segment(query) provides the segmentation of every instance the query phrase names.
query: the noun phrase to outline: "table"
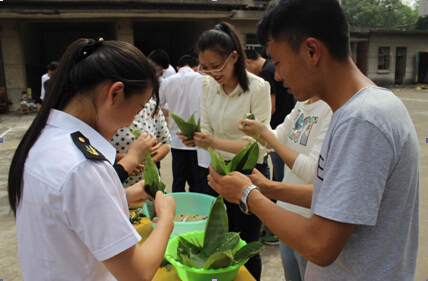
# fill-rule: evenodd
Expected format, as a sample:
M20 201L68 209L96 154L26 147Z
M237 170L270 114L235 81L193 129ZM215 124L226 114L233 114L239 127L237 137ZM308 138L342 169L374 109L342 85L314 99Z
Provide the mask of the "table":
M152 281L180 281L180 280L175 271L173 265L170 271L165 268L160 268L155 275ZM141 236L142 238L139 243L140 245L147 239L151 232L152 232L153 228L148 218L142 218L141 222L134 226L137 231ZM256 281L253 277L244 266L242 266L233 281ZM130 209L130 215L134 215L135 211Z

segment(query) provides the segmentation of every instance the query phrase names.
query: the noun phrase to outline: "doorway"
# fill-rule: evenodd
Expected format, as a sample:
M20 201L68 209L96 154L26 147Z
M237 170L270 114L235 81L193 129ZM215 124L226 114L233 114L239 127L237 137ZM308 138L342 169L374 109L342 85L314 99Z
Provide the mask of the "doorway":
M406 60L407 48L405 47L397 47L396 50L396 55L395 74L395 84L403 84L405 74L406 64Z

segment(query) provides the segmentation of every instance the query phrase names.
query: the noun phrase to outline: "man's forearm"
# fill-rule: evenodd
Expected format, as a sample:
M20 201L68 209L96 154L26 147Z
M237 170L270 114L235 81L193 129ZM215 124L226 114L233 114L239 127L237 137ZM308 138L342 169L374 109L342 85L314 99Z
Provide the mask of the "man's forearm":
M311 207L312 196L313 190L313 184L306 185L296 184L292 184L280 182L270 181L270 187L264 193L268 198L277 200L307 208Z

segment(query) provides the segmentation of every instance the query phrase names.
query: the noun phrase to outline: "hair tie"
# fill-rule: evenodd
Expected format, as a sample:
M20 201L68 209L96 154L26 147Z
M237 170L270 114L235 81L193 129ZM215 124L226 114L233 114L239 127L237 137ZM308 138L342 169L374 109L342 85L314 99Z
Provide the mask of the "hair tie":
M223 31L223 28L221 24L216 24L218 25L215 25L214 29L216 30Z
M91 54L103 43L104 39L101 37L100 36L97 40L91 39L89 39L87 44L83 46L79 56L77 60L76 59L76 63L84 59Z

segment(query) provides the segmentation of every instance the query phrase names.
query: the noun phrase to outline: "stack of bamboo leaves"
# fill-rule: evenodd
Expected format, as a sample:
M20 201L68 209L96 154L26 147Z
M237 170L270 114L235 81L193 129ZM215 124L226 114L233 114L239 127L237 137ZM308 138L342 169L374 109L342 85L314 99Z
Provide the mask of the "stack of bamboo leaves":
M233 232L228 232L228 219L223 199L220 195L212 205L205 229L203 247L196 238L189 241L179 235L177 251L177 258L179 262L187 266L196 268L213 269L224 268L244 261L264 250L265 247L260 242L256 241L251 242L238 250L234 251L240 240L239 233Z

